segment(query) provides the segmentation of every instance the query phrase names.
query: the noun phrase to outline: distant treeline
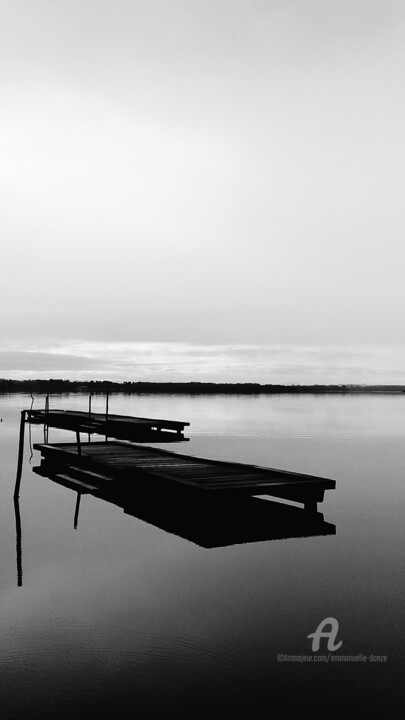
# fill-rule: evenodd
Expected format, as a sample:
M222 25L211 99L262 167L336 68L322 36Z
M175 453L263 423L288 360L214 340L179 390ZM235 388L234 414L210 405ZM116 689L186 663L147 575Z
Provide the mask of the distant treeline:
M337 385L285 385L250 383L173 382L130 382L92 381L87 382L66 380L62 379L36 380L24 380L0 379L0 393L18 392L23 393L81 393L102 394L116 392L132 394L181 394L190 395L213 394L318 394L343 393L405 392L405 386L399 385L357 385L353 384Z

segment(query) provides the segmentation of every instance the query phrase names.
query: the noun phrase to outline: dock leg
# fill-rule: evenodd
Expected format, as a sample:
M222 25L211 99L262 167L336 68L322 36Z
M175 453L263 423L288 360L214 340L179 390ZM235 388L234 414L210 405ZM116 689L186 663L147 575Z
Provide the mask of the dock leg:
M49 433L49 426L47 422L49 413L49 394L47 394L45 401L45 411L44 432L44 443L48 445Z
M317 513L317 501L314 499L309 499L305 501L304 506L305 511L310 513L312 514Z
M80 436L80 432L78 431L76 431L77 446L77 450L78 456L81 456L81 447Z
M105 439L106 443L108 441L107 428L108 423L109 407L109 394L107 390L106 397L106 413L105 418L106 430Z
M22 471L23 462L24 446L25 422L26 422L26 412L24 409L21 413L20 429L19 438L19 445L17 467L16 480L14 494L14 498L18 498L19 496L20 487Z
M91 421L91 411L92 397L90 392L89 397L89 409L88 411L89 421ZM91 440L91 436L89 432L88 434L88 440L89 444Z

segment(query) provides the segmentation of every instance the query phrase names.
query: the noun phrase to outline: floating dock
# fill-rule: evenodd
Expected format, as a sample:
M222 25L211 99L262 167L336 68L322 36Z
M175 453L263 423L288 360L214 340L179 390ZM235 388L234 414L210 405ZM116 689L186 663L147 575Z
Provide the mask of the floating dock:
M184 430L190 423L108 414L108 395L105 413L92 413L89 398L89 411L49 410L49 396L43 410L22 410L14 501L16 525L17 585L22 586L22 541L19 496L23 464L25 424L43 424L45 442L34 444L33 448L41 453L41 465L33 468L34 472L76 492L77 498L73 525L77 528L82 494L89 494L121 507L125 513L206 548L222 547L236 544L279 539L334 535L336 526L325 522L322 514L317 511L317 503L323 501L325 490L335 488L336 483L331 479L277 469L239 463L220 461L180 454L143 445L147 444L185 441ZM48 443L49 427L75 432L76 442ZM261 498L266 495L304 505L306 513L301 508ZM92 434L105 435L105 441L89 442ZM82 442L81 433L88 435L88 442Z
M143 443L161 443L185 441L184 430L189 423L185 422L101 413L54 409L46 410L26 410L26 422L33 424L42 424L48 428L55 428L73 431L77 433L98 434L122 440Z
M317 512L317 503L323 501L325 489L335 489L335 481L321 477L246 464L204 459L153 448L134 445L125 442L109 441L105 442L35 444L33 448L40 452L47 468L71 478L79 490L97 491L117 483L132 490L136 488L154 493L165 491L172 493L179 487L198 498L213 501L232 497L266 495L303 504L306 510Z

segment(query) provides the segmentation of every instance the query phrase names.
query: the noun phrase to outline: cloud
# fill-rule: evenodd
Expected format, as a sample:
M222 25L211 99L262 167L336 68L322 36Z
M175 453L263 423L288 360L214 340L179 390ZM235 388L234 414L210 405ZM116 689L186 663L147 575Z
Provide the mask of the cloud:
M57 345L20 347L15 345L0 352L0 371L4 377L21 379L58 377L78 380L107 379L119 381L173 381L249 382L290 384L335 383L405 383L405 347L351 346L344 347L320 346L237 344L195 345L187 343L141 343L131 342L107 343L72 342Z
M55 354L46 351L14 350L8 351L0 351L0 372L7 374L7 377L15 377L17 373L28 373L33 377L35 373L61 372L63 374L67 372L77 371L94 370L100 365L100 361L95 358L87 358L83 355L63 354Z
M194 0L144 0L22 1L5 5L0 34L0 156L1 230L4 272L0 286L0 339L78 338L98 340L185 341L192 343L306 343L405 342L403 276L404 207L401 192L405 159L402 31L405 6L400 0L256 0Z

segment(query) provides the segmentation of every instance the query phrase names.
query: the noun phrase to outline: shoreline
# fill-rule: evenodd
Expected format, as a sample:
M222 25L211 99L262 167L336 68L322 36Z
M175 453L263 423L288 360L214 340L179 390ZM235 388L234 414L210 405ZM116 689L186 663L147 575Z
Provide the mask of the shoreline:
M295 394L400 394L405 392L405 385L365 385L346 384L338 385L334 384L324 385L285 385L273 384L247 383L177 382L151 382L77 381L58 379L36 379L24 380L0 379L0 394L32 392L41 393L71 393L104 394L108 393L141 394L211 395L224 394L228 395Z

